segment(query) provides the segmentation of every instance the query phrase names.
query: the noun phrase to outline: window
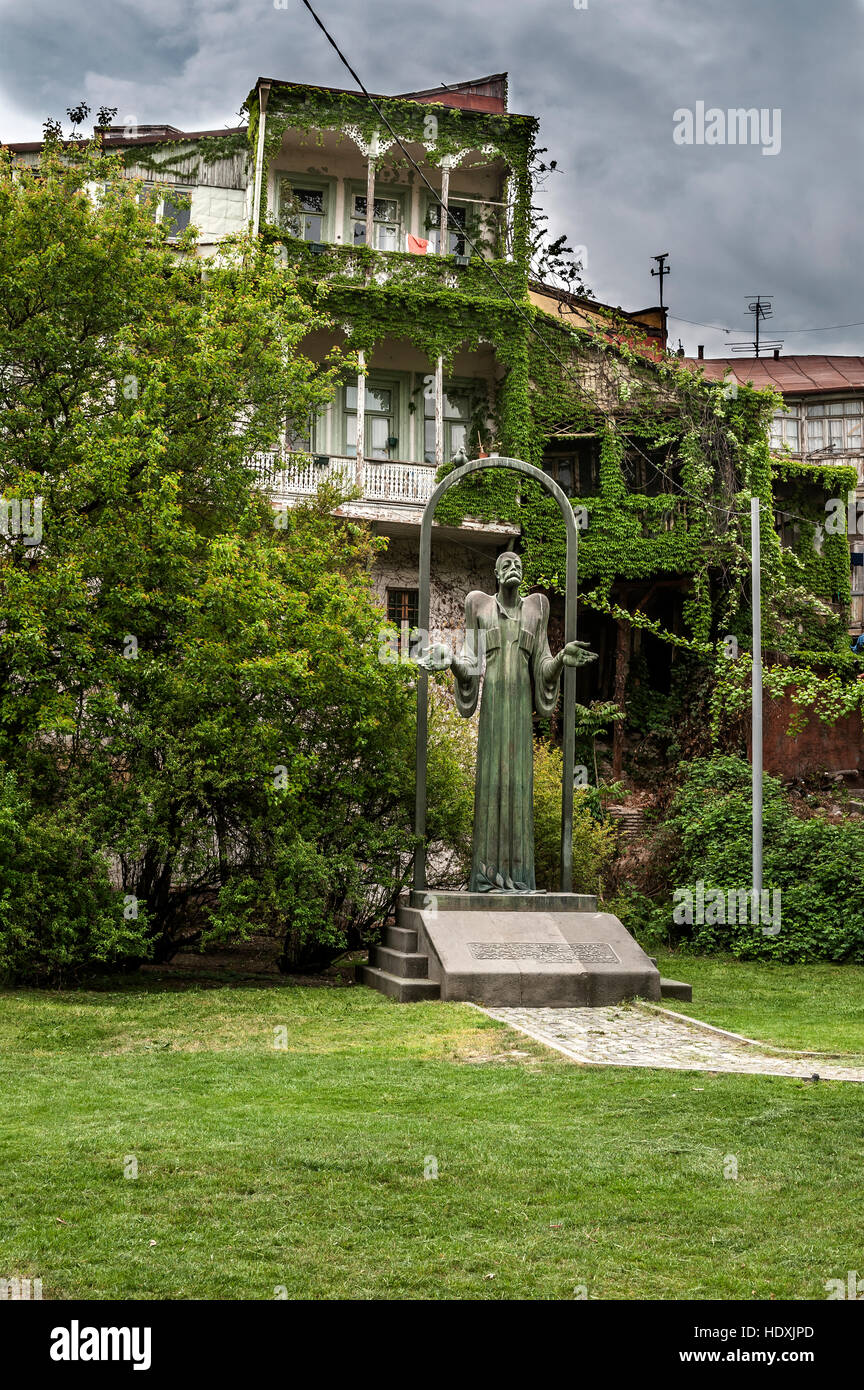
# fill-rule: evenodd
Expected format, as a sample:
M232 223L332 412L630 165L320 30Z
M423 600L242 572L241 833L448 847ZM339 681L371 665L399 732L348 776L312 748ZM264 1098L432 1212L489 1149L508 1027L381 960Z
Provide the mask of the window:
M796 454L799 450L799 418L797 408L787 412L776 412L772 419L770 430L770 445L772 449L781 449L786 445Z
M375 197L373 204L373 245L376 249L384 251L399 250L401 241L401 218L400 203L398 199L389 197ZM365 195L354 194L352 205L352 236L354 245L365 244L366 238L365 222L367 207L367 199Z
M386 592L387 620L400 628L407 626L410 630L417 627L419 615L419 589L388 588Z
M296 186L288 179L282 178L280 182L280 222L291 234L306 241L318 243L325 241L327 208L327 191L324 187L313 188Z
M469 391L445 385L443 400L443 444L445 461L450 461L461 448L468 454L468 432L471 414ZM434 393L424 396L424 462L435 463L435 398Z
M391 457L399 442L395 432L397 401L397 391L394 385L383 386L367 380L365 392L365 423L364 456L369 459L387 459ZM345 417L345 454L351 458L357 455L357 385L347 385L345 389L344 411Z
M809 405L807 409L807 452L844 450L860 452L862 448L862 408L864 404L861 399L843 401L825 402Z
M189 226L191 215L191 190L186 191L182 190L172 190L171 195L164 197L161 206L161 220L168 224L167 233L168 237L177 237Z
M153 221L166 223L166 235L170 238L176 238L189 226L191 218L191 199L193 190L189 188L174 188L168 189L155 185L145 185L138 199L146 205Z
M298 453L311 453L315 445L314 434L315 436L314 419L310 414L305 424L287 420L284 435L284 447L287 452Z
M464 255L466 247L465 236L468 209L467 205L449 203L448 209L449 232L447 254ZM441 236L440 232L442 209L438 203L428 205L427 226L432 249L437 253L441 245Z
M559 485L566 496L571 497L596 495L599 484L599 446L596 439L575 440L571 451L543 456L542 467Z

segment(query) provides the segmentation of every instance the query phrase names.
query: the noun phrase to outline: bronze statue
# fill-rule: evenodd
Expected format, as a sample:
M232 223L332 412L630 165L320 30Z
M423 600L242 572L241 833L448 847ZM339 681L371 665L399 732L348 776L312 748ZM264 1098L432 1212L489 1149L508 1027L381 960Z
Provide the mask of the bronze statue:
M532 709L549 718L557 705L562 666L579 666L597 658L584 642L572 641L553 657L548 642L549 601L544 594L519 595L523 571L519 555L508 551L498 557L495 568L498 587L495 595L472 591L465 600L465 645L458 657L446 643L432 644L417 663L428 671L453 670L458 713L469 718L477 708L483 659L485 663L477 753L472 864L469 888L474 892L532 893L536 891L534 858Z

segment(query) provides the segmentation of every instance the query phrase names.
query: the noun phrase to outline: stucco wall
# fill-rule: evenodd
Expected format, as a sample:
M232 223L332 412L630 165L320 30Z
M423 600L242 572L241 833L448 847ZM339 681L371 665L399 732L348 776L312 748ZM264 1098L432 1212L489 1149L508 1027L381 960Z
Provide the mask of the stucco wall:
M430 624L432 640L453 640L457 650L461 649L464 624L464 602L466 594L473 589L494 591L494 566L497 550L493 547L475 549L459 543L433 540L430 604ZM411 538L391 538L386 552L377 560L373 573L373 585L385 606L387 587L418 588L419 541Z

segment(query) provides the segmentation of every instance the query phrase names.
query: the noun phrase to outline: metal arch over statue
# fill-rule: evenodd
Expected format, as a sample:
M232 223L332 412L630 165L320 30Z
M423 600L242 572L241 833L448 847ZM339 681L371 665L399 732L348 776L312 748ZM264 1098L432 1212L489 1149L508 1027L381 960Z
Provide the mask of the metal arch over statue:
M557 501L566 529L565 646L557 656L550 654L547 635L549 602L543 595L518 596L522 574L520 557L508 552L496 563L497 595L472 593L466 597L465 648L459 657L441 644L430 647L420 660L417 716L414 890L426 889L426 785L428 725L428 671L451 668L454 676L457 707L468 718L476 709L484 655L488 666L482 695L477 766L471 884L471 892L534 892L532 703L540 714L550 715L557 704L561 672L564 688L561 856L560 892L572 892L572 832L575 738L575 667L595 657L577 639L578 530L571 503L551 476L521 459L494 456L464 463L440 481L424 509L420 534L418 627L422 633L429 633L432 525L439 500L451 488L478 471L499 468L522 474L540 483Z
M662 987L657 967L614 915L599 910L596 896L571 891L575 733L575 667L595 657L576 638L577 559L578 533L572 505L551 477L520 459L492 457L461 464L438 484L425 509L421 523L418 627L429 633L432 524L437 504L448 489L483 469L505 469L537 481L556 498L567 532L565 645L555 657L549 650L547 630L549 603L544 594L518 596L523 571L518 555L506 551L496 562L497 593L473 592L466 597L466 639L458 657L444 644L432 644L419 659L416 767L416 846L413 889L400 900L394 924L385 927L383 942L370 948L369 962L357 964L357 979L403 1003L427 999L458 1000L508 1007L587 1007L614 1004L637 995L659 1001ZM428 889L426 881L426 789L429 670L452 670L458 711L469 718L480 701L471 879L468 892ZM549 715L557 704L562 671L564 676L561 890L536 892L534 869L533 800L533 710Z

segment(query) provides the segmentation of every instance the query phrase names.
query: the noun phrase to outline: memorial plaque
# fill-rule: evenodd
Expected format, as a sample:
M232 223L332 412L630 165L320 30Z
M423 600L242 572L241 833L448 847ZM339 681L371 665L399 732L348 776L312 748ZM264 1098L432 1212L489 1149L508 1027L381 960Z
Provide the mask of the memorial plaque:
M570 963L575 959L585 963L619 963L619 958L611 946L604 942L563 943L493 942L468 942L468 947L473 959L480 961L487 960L523 960L548 963Z

